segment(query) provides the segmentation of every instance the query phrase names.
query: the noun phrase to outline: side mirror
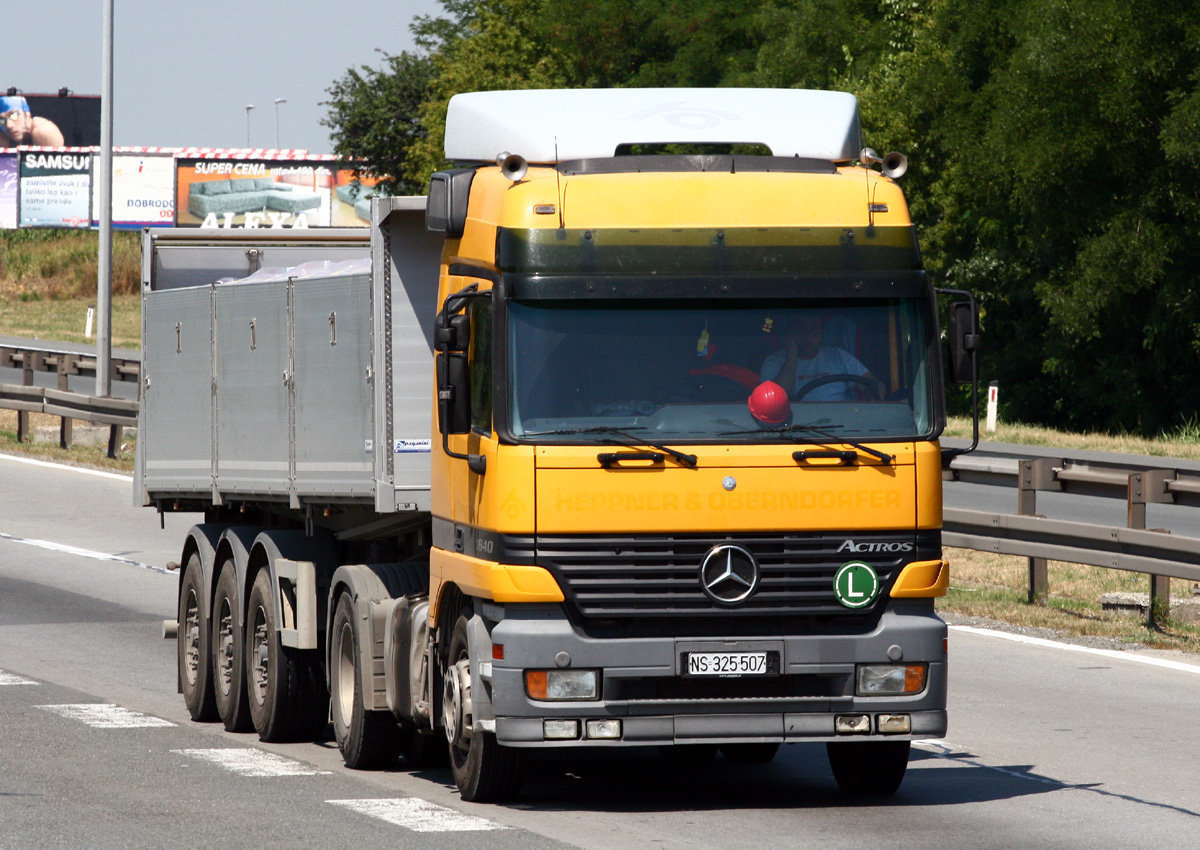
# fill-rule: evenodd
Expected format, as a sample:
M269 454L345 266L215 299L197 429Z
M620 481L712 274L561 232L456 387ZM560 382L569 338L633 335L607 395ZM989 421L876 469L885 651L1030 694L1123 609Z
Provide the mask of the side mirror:
M979 339L977 316L972 302L961 301L951 303L949 307L948 333L950 352L950 371L952 379L959 383L972 383L977 373L975 367L979 346Z
M468 433L470 429L470 398L467 354L470 332L470 321L466 313L443 318L436 329L436 344L438 351L437 379L438 423L439 430L443 435Z
M979 443L978 360L980 341L976 303L972 294L966 291L938 289L937 294L953 296L966 300L952 301L949 306L947 330L949 353L949 373L954 382L971 384L972 440L967 449L942 449L942 469L949 469L950 462L957 456L975 451Z
M468 434L471 429L471 400L468 358L471 339L471 321L468 313L457 313L476 295L490 297L490 293L479 293L474 283L447 298L436 318L435 331L438 427L442 437L442 448L447 456L466 460L471 471L482 476L486 470L486 457L479 454L464 454L450 449L448 435Z

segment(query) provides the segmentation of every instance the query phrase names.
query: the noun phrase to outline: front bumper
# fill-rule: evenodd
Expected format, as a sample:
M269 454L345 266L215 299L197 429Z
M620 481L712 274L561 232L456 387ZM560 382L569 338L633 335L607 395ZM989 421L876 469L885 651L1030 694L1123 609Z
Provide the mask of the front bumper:
M503 660L494 659L475 673L490 696L492 718L482 717L490 726L493 720L498 742L509 746L650 745L664 744L906 739L942 737L946 730L946 626L933 612L931 600L893 601L873 631L859 635L821 635L739 638L683 638L655 637L592 639L575 632L558 606L512 606L490 630L492 644L504 645ZM764 677L690 679L681 675L683 653L694 651L763 651L779 654L778 676ZM601 670L601 695L599 700L563 702L530 700L525 691L523 670L560 666ZM928 663L926 689L911 696L863 697L854 695L856 663ZM578 719L581 735L575 740L545 740L544 720ZM591 740L586 737L586 720L620 719L620 738ZM869 730L855 735L838 734L834 726L838 716L870 717ZM883 719L899 714L909 717L909 732L885 735L879 731Z

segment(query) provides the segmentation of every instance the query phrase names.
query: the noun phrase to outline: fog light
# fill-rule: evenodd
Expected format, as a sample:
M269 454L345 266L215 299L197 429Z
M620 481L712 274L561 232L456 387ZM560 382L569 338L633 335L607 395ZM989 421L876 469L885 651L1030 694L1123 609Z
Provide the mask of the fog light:
M909 734L911 731L911 717L907 714L882 714L877 716L877 729L880 734Z
M835 717L835 732L838 734L869 734L871 731L871 720L870 715L839 715Z
M548 719L543 721L543 734L545 740L573 740L578 738L580 728L578 720L554 720Z
M856 695L863 696L898 695L919 693L925 689L927 669L925 664L911 664L909 665L859 665L857 672L857 680Z
M529 697L536 700L598 700L599 690L599 674L597 670L561 669L525 671L526 690Z
M586 723L586 737L589 739L620 739L622 731L622 724L620 720L614 719L609 720L588 720Z

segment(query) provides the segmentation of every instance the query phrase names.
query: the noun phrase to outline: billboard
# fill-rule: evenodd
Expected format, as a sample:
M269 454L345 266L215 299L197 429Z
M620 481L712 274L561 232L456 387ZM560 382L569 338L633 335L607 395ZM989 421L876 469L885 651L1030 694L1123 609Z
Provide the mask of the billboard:
M29 151L21 153L19 171L19 226L24 227L89 227L91 223L90 197L92 156L90 151L58 152Z
M366 226L370 221L370 198L382 194L377 187L378 179L361 173L357 178L353 169L339 168L336 172L336 180L331 221L332 226L345 227Z
M79 147L100 145L100 100L99 96L53 95L14 95L0 95L0 148L28 145L55 147Z
M17 198L19 167L18 156L14 153L6 154L0 152L0 229L12 229L17 227Z
M380 193L377 180L363 173L356 177L354 165L331 155L310 155L301 151L189 148L120 148L113 148L112 225L117 228L189 226L231 228L365 227L369 224L371 198ZM0 229L27 227L97 227L100 220L98 170L102 161L97 147L67 148L24 146L19 149L0 150Z
M138 153L134 154L116 153L113 158L112 205L112 223L115 228L138 229L144 226L170 226L174 224L175 210L175 160L171 154ZM98 192L93 192L92 211L92 225L99 225L99 201Z
M176 223L181 226L194 225L209 228L306 228L312 226L329 226L331 217L331 193L334 177L334 170L325 165L293 160L218 159L214 158L192 159L177 159L176 202Z

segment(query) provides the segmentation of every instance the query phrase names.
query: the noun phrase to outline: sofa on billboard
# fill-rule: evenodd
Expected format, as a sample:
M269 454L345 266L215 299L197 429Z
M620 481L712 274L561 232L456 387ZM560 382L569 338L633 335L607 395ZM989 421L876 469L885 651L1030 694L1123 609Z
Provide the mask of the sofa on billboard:
M378 196L382 197L387 194L375 186L369 186L356 180L349 183L338 185L336 189L337 198L342 202L352 206L357 217L366 221L370 221L370 206L371 198Z
M199 217L215 214L233 213L238 214L258 210L273 210L295 214L321 206L322 196L318 193L279 182L270 177L260 178L238 178L192 183L189 188L188 199L188 212Z

